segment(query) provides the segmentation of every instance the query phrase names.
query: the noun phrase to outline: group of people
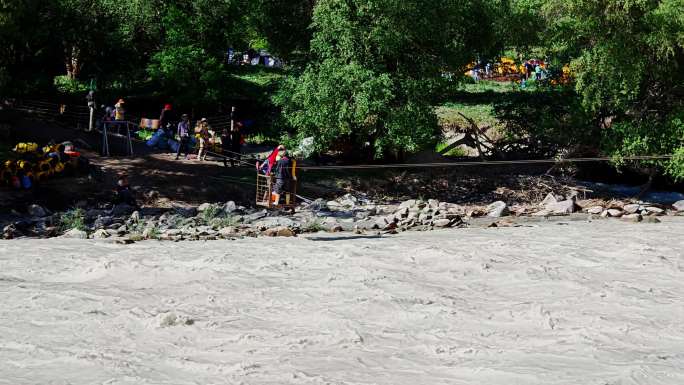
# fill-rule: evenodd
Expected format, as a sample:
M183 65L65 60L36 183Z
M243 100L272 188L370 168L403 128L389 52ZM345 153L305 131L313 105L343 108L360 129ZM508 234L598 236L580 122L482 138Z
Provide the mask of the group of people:
M225 156L230 158L231 166L235 166L235 163L240 161L241 153L241 148L243 140L242 135L242 123L234 121L235 108L233 108L231 114L231 124L219 133L212 129L207 118L201 118L191 130L191 126L189 114L182 114L175 128L175 134L179 141L179 145L176 154L176 160L180 159L181 154L185 155L186 159L189 155L189 150L192 134L196 136L198 143L197 161L205 161L211 145L220 143L222 149ZM174 127L175 121L175 116L171 104L166 104L161 112L160 121L161 128L170 132Z
M240 159L242 140L242 122L234 122L235 107L231 112L231 126L218 133L212 130L207 119L202 117L193 128L188 114L177 115L171 104L165 104L159 118L159 128L163 130L168 138L175 138L178 142L178 147L175 152L178 160L183 153L187 158L190 151L192 137L196 136L198 144L197 160L204 161L212 144L220 144L225 155L231 159L231 165L234 166ZM125 99L120 99L112 106L101 106L104 113L98 125L102 126L125 121ZM94 108L94 94L92 90L86 97L89 107Z
M472 68L467 74L476 82L482 79L493 78L499 76L505 76L508 74L519 74L521 81L524 83L532 79L539 81L545 79L546 65L543 60L531 59L524 61L519 65L515 63L513 59L507 58L501 58L499 63L493 63L489 61L480 61L472 64Z
M534 80L539 81L543 79L544 71L544 62L540 60L534 59L530 59L523 64L525 71L523 75L525 76L525 80L531 80L534 76Z

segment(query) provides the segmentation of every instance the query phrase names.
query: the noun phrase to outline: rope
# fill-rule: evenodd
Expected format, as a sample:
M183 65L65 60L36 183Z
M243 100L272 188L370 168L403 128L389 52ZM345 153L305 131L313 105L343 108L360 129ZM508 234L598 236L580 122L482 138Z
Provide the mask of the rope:
M237 184L247 185L255 187L257 187L256 183L245 182L237 178L228 176L220 177L215 177L211 176L210 178L218 180L221 180ZM315 201L315 199L309 197L303 196L299 194L294 195L307 203L309 203Z
M227 160L252 167L254 166L254 164L242 160L235 157L231 157L227 155L220 154L209 151L206 151L207 154L213 156L227 159ZM238 153L235 153L231 152L231 153L236 154ZM229 152L231 151L227 151L225 152Z
M561 163L578 163L611 161L615 158L605 157L595 157L593 158L574 158L560 159L520 160L498 161L487 161L427 163L399 164L389 164L371 165L373 164L357 165L323 166L302 166L297 168L304 171L311 170L332 170L355 169L397 169L420 168L439 168L458 167L481 166L512 165L546 164ZM631 156L620 158L623 160L630 160L634 161L645 160L668 160L673 158L673 155L659 155L655 156Z

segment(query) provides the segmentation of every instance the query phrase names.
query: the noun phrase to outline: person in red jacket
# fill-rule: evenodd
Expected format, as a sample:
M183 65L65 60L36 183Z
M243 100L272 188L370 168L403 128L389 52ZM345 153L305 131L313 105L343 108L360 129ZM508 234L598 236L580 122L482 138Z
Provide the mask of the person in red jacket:
M276 163L279 151L286 149L283 145L279 145L279 146L275 148L263 163L257 162L256 166L258 171L265 175L270 175L272 169Z

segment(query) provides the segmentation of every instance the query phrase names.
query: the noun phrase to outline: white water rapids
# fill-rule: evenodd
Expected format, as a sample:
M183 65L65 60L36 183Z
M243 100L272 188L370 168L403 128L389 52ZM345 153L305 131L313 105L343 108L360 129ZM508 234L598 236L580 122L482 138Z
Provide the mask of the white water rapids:
M321 235L307 238L165 243L150 241L127 246L101 242L60 239L0 241L0 384L179 384L418 384L540 384L629 385L684 384L684 218L666 218L662 224L627 224L614 220L521 228L449 230L378 238L339 239Z

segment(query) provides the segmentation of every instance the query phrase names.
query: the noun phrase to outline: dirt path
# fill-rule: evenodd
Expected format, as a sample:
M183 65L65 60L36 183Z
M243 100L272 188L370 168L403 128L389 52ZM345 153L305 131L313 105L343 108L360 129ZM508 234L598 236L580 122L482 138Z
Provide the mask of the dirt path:
M445 231L378 238L335 238L325 235L294 239L250 239L201 243L170 243L144 242L129 246L59 239L0 242L0 384L347 384L684 384L684 309L680 300L684 297L684 218L664 218L664 224L628 224L618 221L542 225L538 227Z

